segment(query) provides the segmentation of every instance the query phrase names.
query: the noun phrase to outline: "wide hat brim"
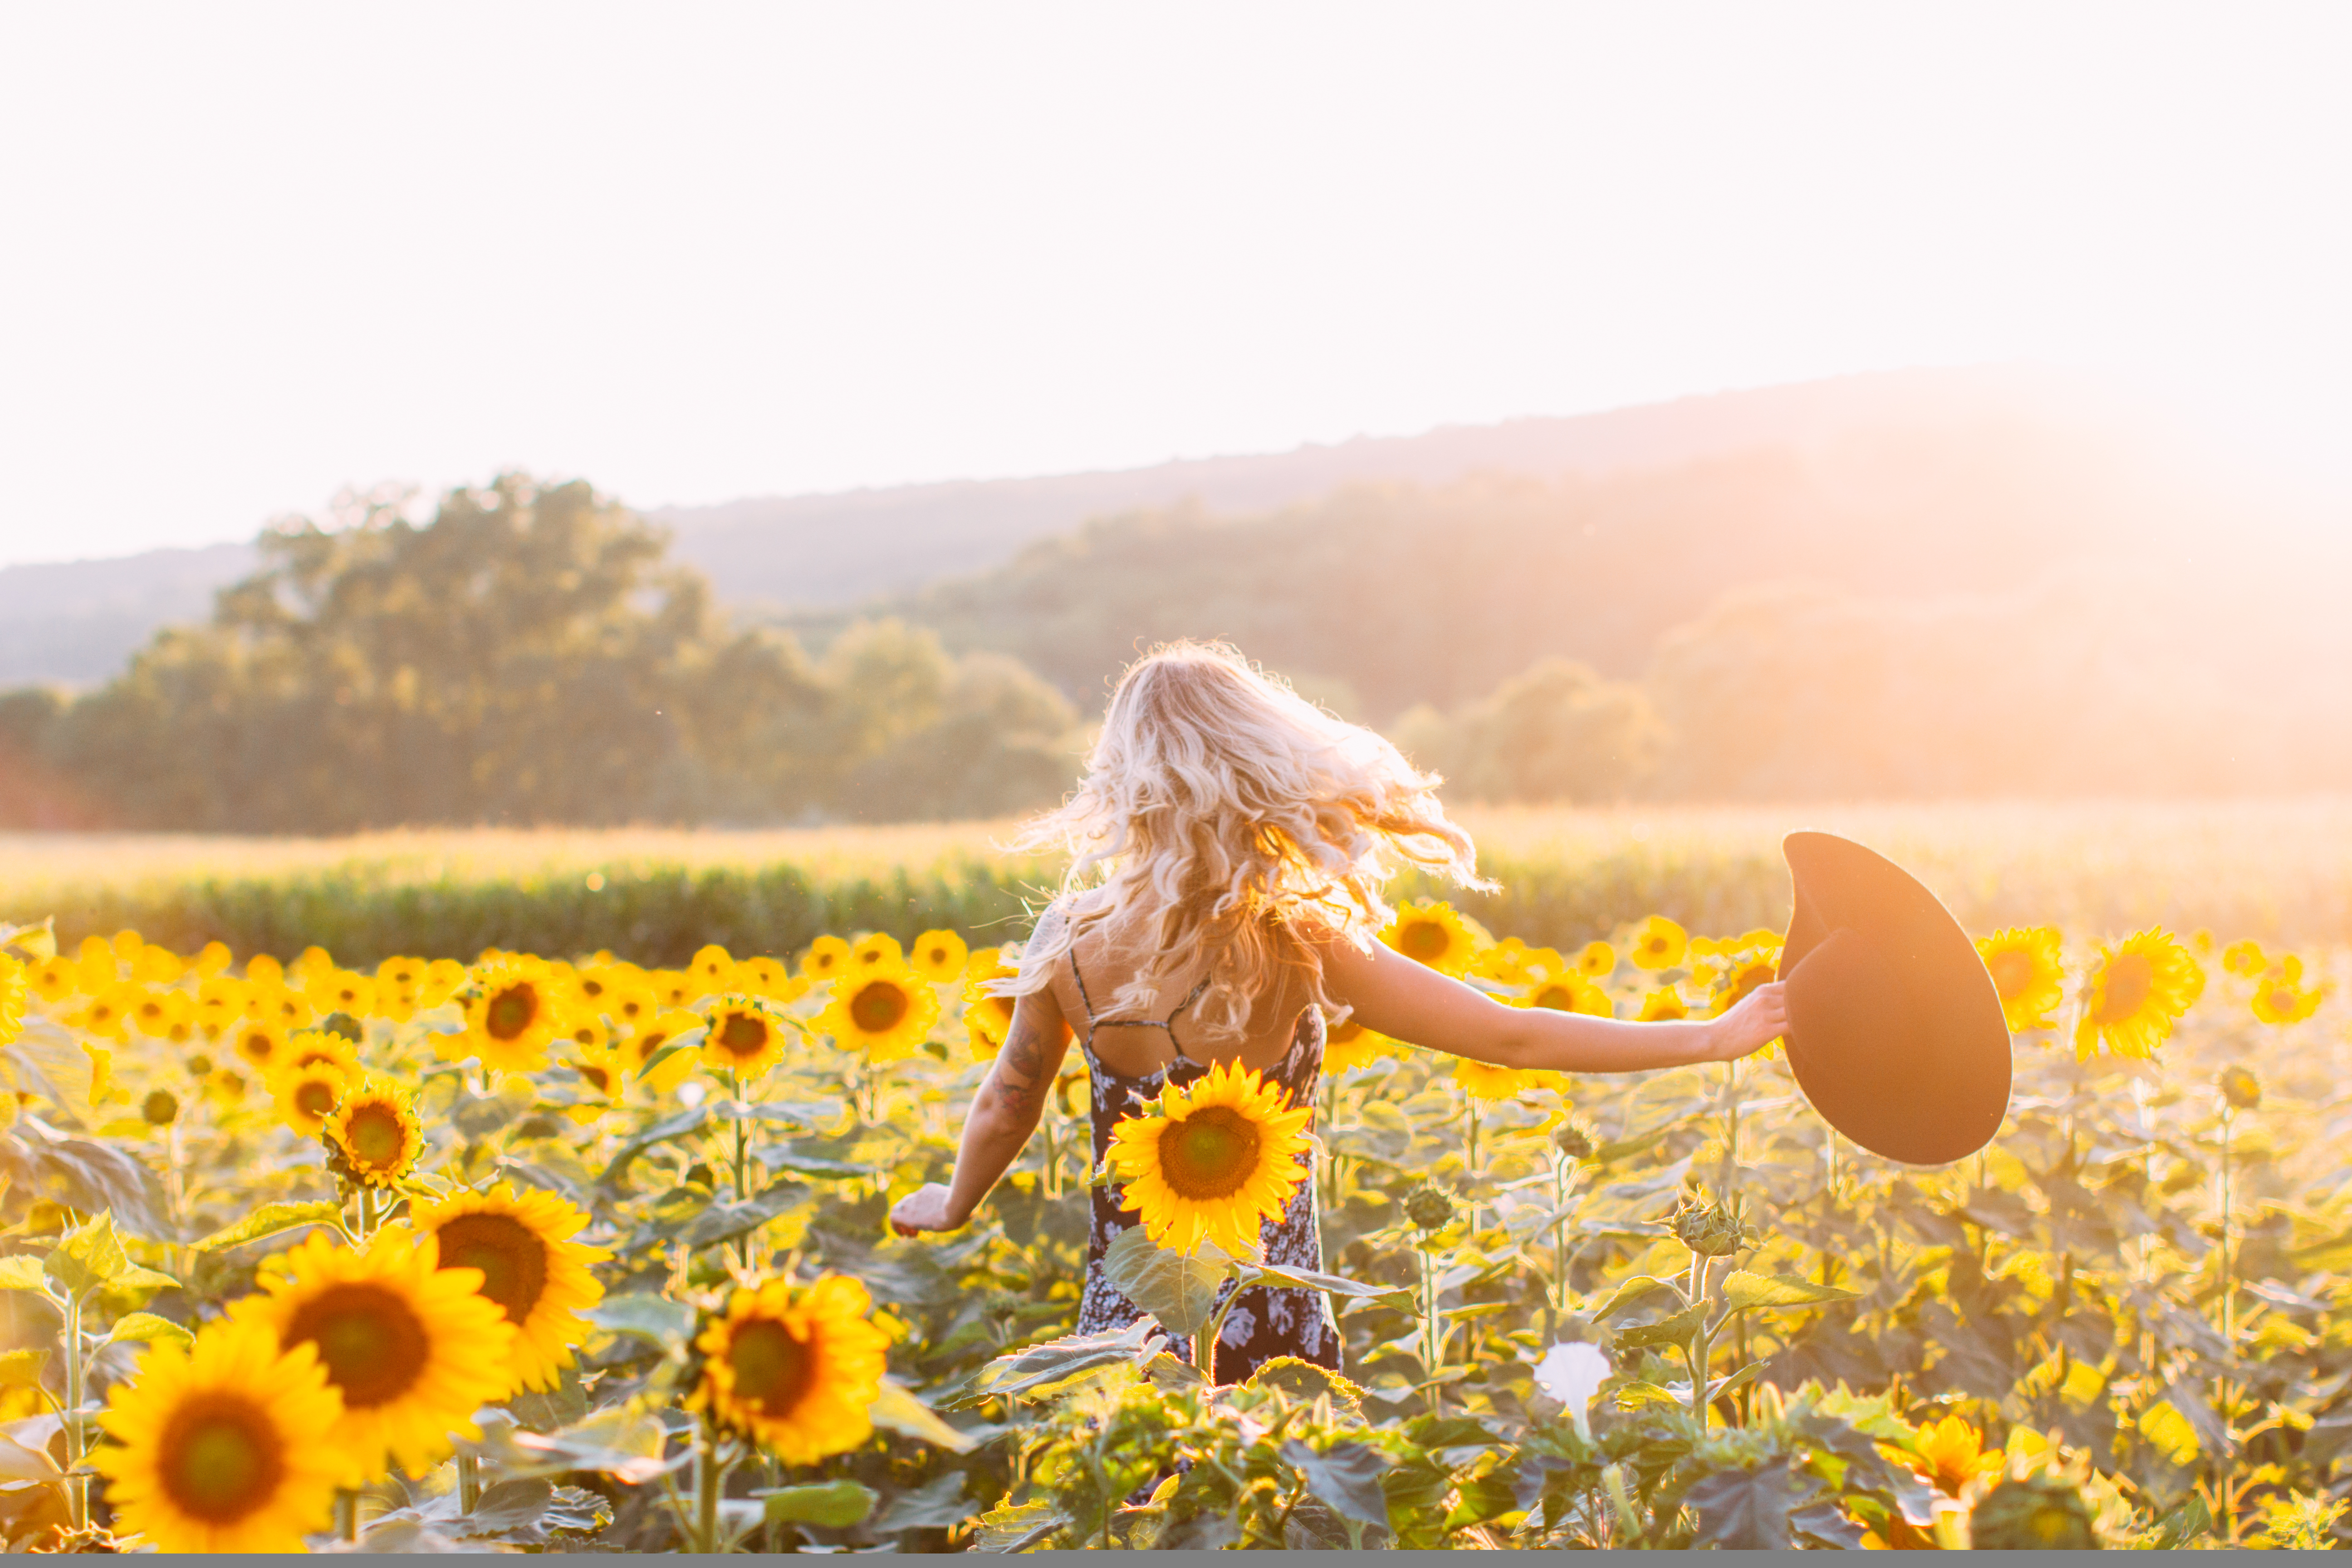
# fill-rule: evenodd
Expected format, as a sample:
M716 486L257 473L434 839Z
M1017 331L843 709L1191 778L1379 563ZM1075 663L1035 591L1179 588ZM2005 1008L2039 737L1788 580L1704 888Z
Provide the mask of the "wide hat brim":
M1893 862L1857 843L1823 832L1789 834L1782 846L1793 882L1793 909L1778 973L1786 984L1788 1058L1803 1093L1830 1126L1870 1152L1904 1163L1931 1166L1958 1160L1990 1142L2005 1117L2011 1089L2010 1039L1997 991L1971 940L1931 891Z

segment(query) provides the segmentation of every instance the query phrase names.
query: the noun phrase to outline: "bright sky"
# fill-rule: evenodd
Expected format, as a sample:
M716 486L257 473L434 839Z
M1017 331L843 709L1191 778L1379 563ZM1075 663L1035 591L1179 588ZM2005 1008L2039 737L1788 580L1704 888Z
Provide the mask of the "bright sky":
M782 5L79 4L0 9L0 563L248 536L270 514L319 509L339 486L399 478L436 489L513 467L586 477L641 506L957 477L1064 471L1555 413L1863 369L2021 358L2111 369L2200 395L2286 449L2333 450L2352 418L2352 94L2343 87L2352 5L1601 4Z

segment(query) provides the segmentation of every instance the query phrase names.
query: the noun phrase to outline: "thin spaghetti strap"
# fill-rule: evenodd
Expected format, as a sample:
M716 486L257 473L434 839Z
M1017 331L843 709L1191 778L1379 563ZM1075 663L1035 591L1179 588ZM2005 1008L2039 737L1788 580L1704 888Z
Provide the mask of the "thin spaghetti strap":
M1097 1016L1091 1005L1091 1001L1083 979L1074 949L1067 952L1070 967L1090 1025L1094 1023Z
M1205 992L1211 982L1211 977L1205 973L1181 1003L1173 1009L1160 1026L1171 1027L1180 1015Z

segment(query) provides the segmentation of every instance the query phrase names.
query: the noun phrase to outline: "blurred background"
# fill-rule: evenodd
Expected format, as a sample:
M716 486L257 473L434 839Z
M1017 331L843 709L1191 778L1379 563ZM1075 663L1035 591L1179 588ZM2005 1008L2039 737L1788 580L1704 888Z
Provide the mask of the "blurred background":
M2352 789L2351 217L2327 196L2352 108L2329 72L2348 36L2341 8L1723 6L1190 7L1180 14L1048 6L79 8L0 20L0 828L310 836L425 826L791 826L1003 818L1060 798L1117 671L1158 639L1221 637L1447 776L1451 799L1497 806L2313 798Z

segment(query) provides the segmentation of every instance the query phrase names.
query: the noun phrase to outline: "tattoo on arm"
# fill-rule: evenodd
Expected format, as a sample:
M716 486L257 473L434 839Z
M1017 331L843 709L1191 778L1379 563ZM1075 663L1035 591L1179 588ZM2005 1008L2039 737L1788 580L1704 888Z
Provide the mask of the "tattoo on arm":
M1050 1050L1045 1031L1022 1011L1017 1009L992 1075L997 1103L1003 1110L1032 1116L1039 1112L1051 1088L1059 1053Z

